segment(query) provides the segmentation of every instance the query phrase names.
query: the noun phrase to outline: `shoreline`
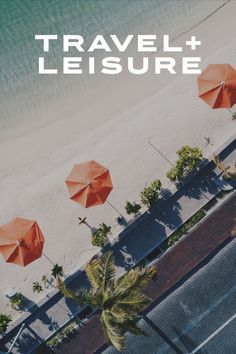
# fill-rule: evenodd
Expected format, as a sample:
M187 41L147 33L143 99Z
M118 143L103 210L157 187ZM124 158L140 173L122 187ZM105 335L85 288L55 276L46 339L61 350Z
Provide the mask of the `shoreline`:
M15 127L12 126L4 128L2 132L0 132L0 145L5 142L9 140L21 137L34 132L36 130L40 130L52 125L59 121L59 122L65 118L60 116L59 111L50 107L52 104L51 101L48 105L46 112L49 113L44 115L51 115L55 110L56 112L55 117L51 120L49 122L47 117L44 122L38 125L33 120L33 123L30 123L29 117L20 124ZM195 29L196 29L209 19L228 4L233 0L227 0L222 4L220 5L201 20L192 26L185 30L175 35L170 38L170 43L174 44L183 37L190 33ZM98 84L98 88L93 87L92 92L86 93L81 98L80 102L83 107L83 100L88 101L91 95L94 99L100 93L101 89L106 89L106 87L111 85L112 77L110 80L109 76L107 77L103 77ZM65 98L67 106L71 104L75 97L71 99L68 93ZM122 79L118 78L117 82L122 81L124 74L123 72L121 75ZM150 57L154 55L154 53L146 53ZM146 74L153 77L153 72ZM174 81L176 79L172 76L170 81ZM59 102L55 99L54 103L55 105ZM108 82L102 84L103 79ZM77 86L74 82L73 87ZM27 126L32 125L31 129ZM10 135L11 136L7 138L6 135ZM134 79L138 77L134 75ZM31 116L32 115L36 112L32 112ZM128 74L126 70L125 75ZM114 75L114 82L116 79ZM157 54L159 51L157 49ZM86 108L86 103L84 105ZM81 92L78 93L81 94Z

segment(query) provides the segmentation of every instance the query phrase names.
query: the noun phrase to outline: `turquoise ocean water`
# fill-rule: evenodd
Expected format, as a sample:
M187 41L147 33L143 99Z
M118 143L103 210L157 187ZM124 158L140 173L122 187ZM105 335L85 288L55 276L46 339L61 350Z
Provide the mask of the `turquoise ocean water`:
M122 36L132 33L137 34L165 32L174 36L188 29L222 4L224 0L81 0L0 0L0 86L1 90L0 101L0 130L6 129L11 126L16 126L26 119L34 120L33 112L35 107L56 100L62 100L72 90L74 85L82 86L84 91L89 90L92 85L97 85L96 76L91 77L72 75L55 75L45 76L37 74L38 57L42 55L42 43L34 39L35 34L80 34L84 36L88 42L98 34L107 35L113 33ZM54 46L48 60L49 64L53 66L61 66L62 56L62 42L58 41Z

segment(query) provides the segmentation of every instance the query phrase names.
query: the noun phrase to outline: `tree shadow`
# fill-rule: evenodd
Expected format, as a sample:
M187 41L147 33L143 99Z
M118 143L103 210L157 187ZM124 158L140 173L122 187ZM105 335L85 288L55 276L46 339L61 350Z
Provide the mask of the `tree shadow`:
M154 207L150 210L150 214L154 217L156 221L161 223L166 226L171 230L175 230L176 229L182 224L181 209L182 209L180 203L176 200L178 199L176 196L171 199L166 200L161 203L161 204Z
M59 328L59 326L57 322L53 320L53 318L47 315L46 310L47 312L47 308L43 311L42 312L42 308L37 305L36 303L29 299L25 297L24 296L26 305L25 307L27 311L36 316L37 316L37 319L41 321L43 324L47 325L49 330L51 331L55 330ZM50 309L50 306L49 307Z
M59 329L60 326L59 325L57 321L53 320L53 319L50 315L50 317L45 313L43 313L39 315L38 318L40 320L46 325L47 325L49 330L52 331Z
M78 270L74 275L68 278L67 278L65 282L67 287L72 290L75 291L82 288L83 289L88 289L91 287L88 279L85 272L86 271ZM83 306L79 304L79 303L72 299L66 298L65 297L65 301L66 305L71 313L69 314L71 318L72 317L78 313L78 310Z
M209 193L210 197L217 194L220 190L220 188L215 181L217 181L218 177L215 171L211 169L207 168L209 169L201 171L196 177L183 188L183 195L184 195L189 198L200 199L204 196L208 198Z
M170 189L168 188L161 188L160 194L160 198L163 200L165 200L169 199L172 195L172 193Z
M129 235L119 240L112 248L115 259L115 264L118 269L118 271L129 270L143 259L145 255L155 248L165 240L167 236L165 226L156 220L151 214L147 214L146 218L145 218L135 227L129 230Z
M23 302L20 310L26 312L26 311L32 313L38 308L40 307L34 302L28 298L24 295L23 296Z

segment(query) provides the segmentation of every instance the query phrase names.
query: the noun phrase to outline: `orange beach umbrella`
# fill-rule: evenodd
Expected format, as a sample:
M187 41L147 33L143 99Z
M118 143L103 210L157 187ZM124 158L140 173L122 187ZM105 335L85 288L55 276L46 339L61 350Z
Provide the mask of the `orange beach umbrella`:
M102 204L104 204L113 187L109 171L109 169L105 167L93 160L75 165L66 180L66 183L69 193L71 199L79 203L86 208Z
M9 263L13 263L18 265L25 266L37 259L41 257L44 243L44 237L36 221L17 217L10 222L0 227L0 251L2 254L5 261Z
M236 71L231 65L227 64L210 64L201 74L198 78L198 93L199 97L205 101L211 108L226 108L233 114L229 109L236 103Z

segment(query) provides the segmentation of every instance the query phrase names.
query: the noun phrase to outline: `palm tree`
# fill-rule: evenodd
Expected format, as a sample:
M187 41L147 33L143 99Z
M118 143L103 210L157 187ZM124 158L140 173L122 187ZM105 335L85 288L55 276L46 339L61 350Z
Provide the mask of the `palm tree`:
M57 278L57 284L60 291L67 297L73 299L81 304L87 304L95 309L99 309L100 313L100 318L106 338L114 347L120 351L124 350L124 342L125 332L128 331L136 335L147 335L137 324L138 314L151 300L142 291L156 273L156 268L152 267L136 268L131 270L123 276L119 278L115 277L115 270L114 257L111 251L107 253L91 262L86 267L86 273L91 285L91 289L84 289L73 291L67 288L59 274Z
M221 160L220 160L219 156L215 155L213 155L213 160L219 170L220 169L223 173L223 178L227 180L228 179L236 179L236 166L232 167L233 166L229 166L225 167L225 166Z

